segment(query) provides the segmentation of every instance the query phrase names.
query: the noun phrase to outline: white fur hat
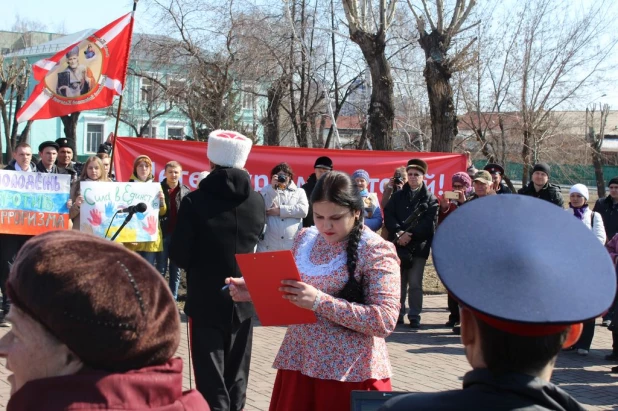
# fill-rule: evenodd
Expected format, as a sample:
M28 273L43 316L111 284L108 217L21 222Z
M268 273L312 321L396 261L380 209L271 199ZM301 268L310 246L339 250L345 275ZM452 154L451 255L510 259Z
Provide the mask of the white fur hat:
M576 184L571 187L569 194L577 193L584 197L587 201L589 198L589 191L588 189L585 185L581 184Z
M224 167L229 167L241 169L244 167L252 146L252 141L243 135L234 131L220 130L215 130L209 134L208 141L207 156L210 161L215 164Z

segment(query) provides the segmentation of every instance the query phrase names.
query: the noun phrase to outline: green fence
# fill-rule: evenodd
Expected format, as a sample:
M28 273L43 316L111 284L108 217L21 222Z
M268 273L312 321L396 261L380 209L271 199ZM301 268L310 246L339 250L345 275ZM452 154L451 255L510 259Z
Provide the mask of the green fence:
M574 165L550 164L551 168L551 182L567 187L574 184L579 183L594 187L596 186L596 181L594 169L593 165ZM512 180L518 181L522 179L523 164L519 163L507 163L505 170L505 174ZM612 178L618 176L618 166L603 166L605 184ZM484 160L475 160L474 164L476 168L481 169L488 163Z

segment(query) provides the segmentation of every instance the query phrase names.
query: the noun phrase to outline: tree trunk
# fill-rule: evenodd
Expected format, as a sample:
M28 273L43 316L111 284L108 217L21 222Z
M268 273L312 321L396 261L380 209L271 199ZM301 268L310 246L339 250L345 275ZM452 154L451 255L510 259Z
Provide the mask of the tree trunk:
M529 174L531 162L530 160L531 156L530 143L530 133L526 128L523 132L523 136L522 159L523 166L522 177L522 187L525 187L528 183Z
M323 113L320 117L320 124L319 126L317 140L319 145L316 147L323 147L324 145L324 133L325 127L326 117Z
M28 120L25 126L20 135L19 141L16 141L17 144L22 143L29 143L30 141L29 136L30 138L29 133L33 120Z
M598 195L598 198L603 198L606 196L603 169L602 155L599 150L594 149L592 152L592 157L595 173L596 183Z
M3 146L2 139L2 135L4 131L4 133L7 149L6 158L7 162L11 160L8 152L10 145L10 136L8 130L8 116L6 110L6 106L2 101L2 107L0 107L1 114L3 125L3 129L0 129L0 163L2 163L2 144Z
M426 81L429 101L432 133L431 146L431 152L452 152L455 138L458 132L457 127L458 122L453 101L453 90L450 83L452 73L449 61L446 56L447 52L443 45L446 36L434 30L431 34L424 33L419 40L421 47L425 51L426 63L423 73Z
M71 114L60 117L64 127L64 134L68 141L69 145L75 154L75 157L77 153L76 146L76 133L77 123L81 112L75 112Z
M351 40L359 45L370 70L372 81L372 91L369 108L368 131L369 137L375 150L393 150L393 144L392 137L394 118L394 101L393 82L391 74L391 69L385 54L386 39L384 31L380 30L375 34L370 34L358 31L351 35Z
M283 99L284 90L287 85L286 79L283 77L274 82L268 90L267 93L268 100L264 128L264 134L265 144L271 146L280 146L280 109Z

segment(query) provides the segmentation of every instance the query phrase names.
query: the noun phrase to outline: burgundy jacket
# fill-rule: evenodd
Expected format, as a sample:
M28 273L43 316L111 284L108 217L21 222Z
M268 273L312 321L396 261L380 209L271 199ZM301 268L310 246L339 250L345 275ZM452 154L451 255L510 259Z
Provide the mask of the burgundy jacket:
M146 410L169 411L209 411L210 408L200 393L193 390L182 393L182 359L175 358L162 365L149 367L124 373L112 373L89 369L85 369L74 375L45 378L28 382L11 397L7 406L7 411L20 411L43 410L49 411L74 410L86 411L103 410Z

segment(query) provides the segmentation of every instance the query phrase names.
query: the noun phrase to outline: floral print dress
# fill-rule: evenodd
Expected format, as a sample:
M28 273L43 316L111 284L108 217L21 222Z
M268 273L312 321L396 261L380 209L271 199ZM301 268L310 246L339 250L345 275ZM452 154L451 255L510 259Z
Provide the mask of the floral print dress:
M331 244L324 240L315 227L301 230L296 238L292 249L302 280L318 289L318 302L315 312L318 318L316 323L289 326L274 364L274 368L296 371L313 378L352 382L389 378L392 374L385 338L394 330L399 313L400 299L400 268L394 245L384 240L365 226L358 249L358 260L355 278L363 284L365 304L358 304L334 297L344 286L348 279L346 248L347 241Z

